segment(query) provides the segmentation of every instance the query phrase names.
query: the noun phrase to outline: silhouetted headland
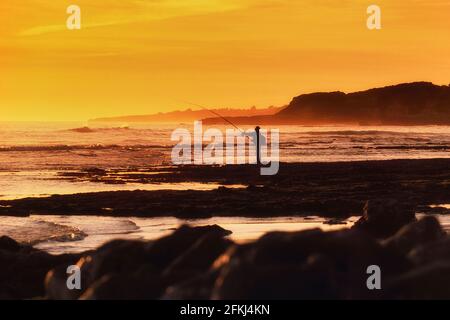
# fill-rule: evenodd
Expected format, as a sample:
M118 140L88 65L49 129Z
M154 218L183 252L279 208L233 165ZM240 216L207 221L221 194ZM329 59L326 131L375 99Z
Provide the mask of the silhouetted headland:
M414 82L401 84L351 93L337 92L323 92L304 94L294 98L288 106L274 115L235 117L226 117L234 123L244 125L267 124L290 125L290 124L311 125L341 124L360 125L450 125L450 86L440 86L427 82ZM226 124L223 119L210 117L204 120L204 124Z

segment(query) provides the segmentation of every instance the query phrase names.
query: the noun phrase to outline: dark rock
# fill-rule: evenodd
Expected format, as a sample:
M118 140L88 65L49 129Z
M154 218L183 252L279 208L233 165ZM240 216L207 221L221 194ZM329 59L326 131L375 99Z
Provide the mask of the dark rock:
M247 264L230 265L217 281L212 297L215 299L300 299L335 299L339 297L337 288L331 272L315 270L315 267L307 264L300 265L294 264L290 265L284 264L265 265L261 266L245 263Z
M157 294L161 294L167 286L177 281L184 281L189 277L207 271L216 258L225 251L231 242L222 238L231 233L217 225L211 226L196 227L182 226L171 234L155 241L146 242L142 241L116 240L109 242L83 257L77 263L81 270L82 280L82 291L70 291L66 289L66 277L64 269L55 269L47 277L47 290L48 296L54 299L75 299L81 296L85 299L96 298L100 299L133 298L140 298L144 299L157 298ZM124 290L120 291L120 286L125 286ZM145 288L151 285L153 289Z
M146 255L146 243L142 241L118 240L114 240L104 245L80 262L81 270L88 283L92 283L103 276L111 273L118 274L131 273L141 266L149 261Z
M396 234L380 242L369 232L355 229L327 232L319 229L296 232L270 232L256 241L238 245L225 238L230 232L218 226L193 227L182 226L171 234L154 241L115 240L82 255L68 255L54 256L28 246L24 246L7 237L0 237L0 299L27 299L45 296L50 299L83 299L87 300L144 299L322 299L416 299L449 298L450 270L450 237L446 237L435 217L427 217L400 228ZM382 290L371 291L366 288L367 268L372 265L378 265L382 271ZM82 290L67 290L67 266L77 264L81 269ZM372 219L372 211L366 221L379 226L380 221Z
M415 217L415 213L412 207L408 205L400 203L394 200L379 200L375 201L371 200L366 202L363 215L355 224L352 228L363 231L377 238L385 238L393 235L404 226L412 222L416 221Z
M324 222L324 224L331 225L345 225L348 223L345 220L337 218L333 219L330 219Z
M397 250L407 255L413 248L427 244L444 238L446 235L439 222L434 216L427 216L416 222L410 223L402 228L393 236L383 241L383 245L393 250Z
M371 265L377 265L381 267L386 277L394 276L408 269L410 264L403 256L387 251L382 247L371 237L355 230L349 230L333 232L323 232L319 229L294 233L269 233L254 243L240 246L227 253L228 257L224 258L228 262L224 264L214 289L213 298L222 299L315 299L320 297L323 299L378 298L378 293L369 292L366 287L367 267Z
M91 167L93 168L86 168L80 171L91 175L94 175L103 176L107 174L107 171L103 169L99 168Z
M90 128L85 126L86 127L83 127L71 129L69 130L71 131L79 133L90 133L94 132L94 130Z
M202 291L198 286L187 288L183 283L207 274L214 261L233 243L222 237L228 233L224 229L213 226L193 228L183 226L172 234L146 246L145 259L148 264L143 268L141 264L138 271L133 271L136 267L129 267L129 274L116 269L114 274L112 271L93 283L89 289L84 293L81 299L155 299L160 297L168 285L174 285L167 295L173 298L177 296L194 296L200 298ZM208 292L209 297L214 279L209 281L209 286L204 286L204 291ZM191 289L196 288L194 293ZM163 250L168 250L163 254ZM167 267L163 268L166 263Z
M386 286L387 296L392 299L433 300L450 300L450 262L436 262L432 264L420 267L398 277Z
M108 274L102 277L93 284L80 298L80 300L154 300L159 298L167 284L163 281L157 272L154 272L153 266L142 265L134 272L130 274Z
M12 239L6 236L2 236L1 238L0 236L0 250L2 250L12 252L17 252L23 249L25 246L19 244L19 243Z
M104 276L113 274L124 275L134 273L136 270L147 262L145 253L147 244L145 242L139 241L113 240L100 247L95 251L87 254L76 263L80 267L81 273L81 290L68 290L66 284L67 277L66 270L67 266L62 266L49 272L46 278L46 285L47 295L52 299L77 299L91 286Z
M164 270L163 275L171 280L172 284L177 279L184 280L195 276L201 273L207 272L217 258L227 250L233 243L233 242L227 239L224 239L222 233L208 233L195 242L190 248L180 255Z
M219 275L219 270L209 270L209 271L171 285L169 286L161 297L161 299L166 300L209 300L212 295L212 290L217 279Z
M22 246L18 248L16 243L9 241L5 241L9 244L6 246L9 250L0 249L0 296L8 297L12 299L28 299L45 296L44 280L48 271L59 265L72 265L79 259L80 255L66 255L54 256L27 246Z
M163 190L147 191L143 190L99 192L10 200L0 200L0 215L52 214L94 215L160 217L168 214L185 219L200 217L224 216L260 217L317 215L332 218L346 218L362 211L366 199L382 199L395 198L402 204L406 204L416 207L434 203L450 203L450 193L448 189L450 159L417 159L415 160L399 160L323 163L283 163L278 174L274 176L260 176L258 166L194 166L168 167L163 170L146 172L145 181L149 183L168 183L191 182L250 185L263 187L254 189L238 188L205 191L199 190ZM73 179L79 181L88 181L92 178L101 184L104 179L117 179L132 183L138 180L137 175L130 173L129 177L109 169L104 176L101 170L93 170L92 174L85 172L60 175L58 179ZM108 212L102 208L111 208ZM439 148L443 146L429 146Z
M197 227L182 226L170 235L162 238L150 244L147 250L148 257L154 264L154 265L162 270L166 267L173 261L195 244L198 240L207 235L218 238L227 236L232 233L229 231L224 229L216 225L211 226Z
M418 265L423 265L432 263L436 261L445 261L450 263L450 237L446 237L441 239L437 241L426 244L415 248L410 252L409 256L411 260Z
M75 300L79 297L82 292L81 290L69 290L67 286L67 281L68 277L67 270L68 266L64 265L61 265L53 269L48 272L45 279L46 297L52 300ZM81 277L82 283L82 288L85 288L86 284L83 276Z

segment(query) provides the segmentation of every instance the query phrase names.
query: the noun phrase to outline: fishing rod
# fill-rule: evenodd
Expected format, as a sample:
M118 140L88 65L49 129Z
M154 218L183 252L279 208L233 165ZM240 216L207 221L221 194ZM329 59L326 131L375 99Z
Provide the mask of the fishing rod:
M194 103L189 102L187 101L182 102L185 103L195 106L199 107L219 117L240 131L241 131L241 133L245 134L245 132L243 130L233 123L228 119L224 117L215 111L207 108L201 105Z
M228 119L224 117L217 112L213 110L207 108L199 104L194 103L186 101L182 102L185 103L195 106L199 107L219 117L240 131L249 141L253 140L254 139L250 139L249 135L245 134L247 133L233 123ZM257 152L257 159L258 164L261 164L259 158L260 160L259 132L258 130L257 132L256 142ZM259 127L256 128L259 130Z

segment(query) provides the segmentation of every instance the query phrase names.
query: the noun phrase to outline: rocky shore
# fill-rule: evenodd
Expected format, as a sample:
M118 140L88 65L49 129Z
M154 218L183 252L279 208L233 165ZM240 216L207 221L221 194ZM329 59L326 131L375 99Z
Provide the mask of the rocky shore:
M191 227L183 226L167 236L154 241L137 241L115 240L105 244L93 251L75 255L54 256L20 244L7 237L0 238L0 299L7 299L186 299L450 299L450 237L444 232L437 219L430 215L417 221L411 207L397 202L384 202L372 201L365 204L362 218L349 230L326 232L317 229L293 233L277 232L268 233L252 243L236 244L227 238L230 232L218 226ZM81 290L68 290L67 285L67 266L77 264L81 271ZM377 265L381 271L381 290L369 290L367 286L367 267Z
M433 215L426 215L420 221L416 219L416 212L446 214L448 209L430 205L450 203L450 159L435 159L309 164L282 164L279 175L272 177L261 177L256 168L247 166L166 168L164 172L122 172L88 169L63 179L95 179L101 184L120 177L124 184L138 179L144 183L195 181L247 185L240 189L223 187L210 191L128 191L67 195L0 202L0 215L59 214L157 217L170 215L185 218L220 216L245 216L262 217L282 215L317 215L329 217L332 224L352 215L361 215L360 220L349 230L326 232L317 229L299 232L271 232L250 243L238 244L227 238L230 232L218 226L191 227L186 225L155 241L114 240L92 251L79 254L51 255L5 237L0 237L0 299L299 299L450 299L450 238ZM81 290L68 290L66 283L68 265L76 265L81 269ZM374 265L381 269L381 290L369 290L367 286L367 268Z
M224 187L208 191L189 190L175 191L127 191L105 192L65 195L56 195L46 198L32 198L7 201L0 201L0 215L26 216L33 214L100 215L113 216L129 216L148 217L171 216L183 218L200 218L218 216L264 217L298 215L314 215L337 218L344 218L361 213L366 200L387 201L391 199L407 204L423 212L449 213L444 207L433 208L429 205L442 204L450 204L450 159L432 159L428 160L405 160L323 163L282 163L278 174L274 176L261 176L257 167L245 165L241 166L193 166L161 168L136 171L133 167L128 172L90 168L79 172L61 173L59 178L77 181L94 181L100 183L175 183L186 182L219 183ZM226 185L243 185L243 188L231 188Z

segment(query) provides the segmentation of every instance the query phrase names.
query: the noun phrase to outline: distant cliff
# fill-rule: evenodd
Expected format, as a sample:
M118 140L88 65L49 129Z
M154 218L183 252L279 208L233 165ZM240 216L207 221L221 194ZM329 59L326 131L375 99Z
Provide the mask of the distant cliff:
M214 112L226 117L237 117L243 115L249 116L272 115L280 111L282 108L274 107L259 109L254 107L249 109L234 109L228 108L205 110L207 109L197 110L193 110L189 109L181 111L177 111L145 115L134 115L114 117L93 119L89 121L94 122L107 122L134 123L138 122L147 123L170 123L191 122L214 116Z
M450 125L450 86L440 86L427 82L413 82L347 94L342 92L316 93L306 94L295 97L288 106L272 116L240 117L226 118L237 124L350 124L373 125ZM208 124L216 124L223 123L222 119L205 119Z

